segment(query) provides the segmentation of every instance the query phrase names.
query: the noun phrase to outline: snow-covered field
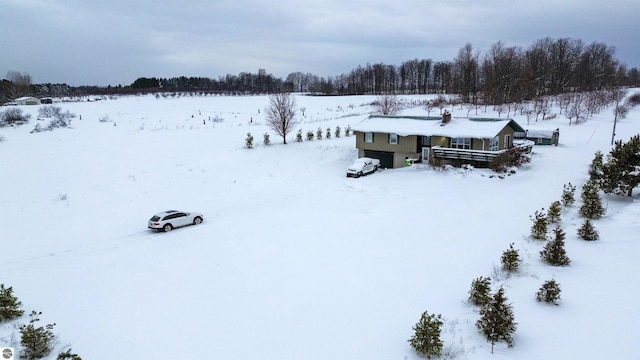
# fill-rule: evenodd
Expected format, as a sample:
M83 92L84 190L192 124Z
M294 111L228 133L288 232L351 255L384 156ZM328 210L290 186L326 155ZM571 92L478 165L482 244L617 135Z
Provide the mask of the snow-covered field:
M286 145L264 125L267 96L157 98L148 96L53 104L77 115L70 128L32 134L39 107L20 107L33 116L29 125L0 129L0 235L0 279L22 301L26 316L0 325L0 346L19 347L19 325L27 322L30 310L42 311L41 324L56 322L57 346L49 358L70 347L84 359L329 359L396 360L420 358L407 343L422 312L441 314L445 321L442 338L450 359L638 359L636 344L640 334L637 277L640 273L640 188L629 198L602 195L608 213L594 223L602 239L591 243L577 238L581 185L588 179L587 168L597 150L609 153L613 120L611 108L576 126L559 114L555 119L527 125L526 116L511 116L525 127L560 128L560 146L535 146L532 162L502 180L488 170L440 170L421 165L382 171L359 179L345 178L345 170L357 154L354 136L297 142L291 134ZM494 291L504 285L518 324L513 349L499 342L491 355L491 346L475 327L479 309L466 301L472 279L490 275ZM562 211L562 224L571 265L560 269L543 263L538 255L544 243L530 239L531 214L559 200L565 183L577 184L576 205ZM372 97L297 97L298 106L306 109L298 128L308 130L353 126L370 113ZM156 212L172 208L203 212L205 223L164 233L147 231L146 222ZM544 281L554 278L562 286L560 306L536 302L535 294ZM519 272L510 276L500 273L500 256L513 242L524 260ZM617 124L617 138L626 141L640 130L640 108ZM248 131L255 136L255 149L243 147ZM427 115L422 107L404 110L404 114ZM271 147L261 144L264 132L271 132ZM466 110L453 108L453 116L466 116ZM419 101L427 96L404 97Z

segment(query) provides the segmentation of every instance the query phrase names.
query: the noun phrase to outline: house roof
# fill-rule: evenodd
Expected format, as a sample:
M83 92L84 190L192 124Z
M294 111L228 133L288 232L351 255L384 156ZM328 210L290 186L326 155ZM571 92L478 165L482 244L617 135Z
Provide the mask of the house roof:
M351 128L355 131L366 132L391 133L395 133L401 136L417 135L420 136L439 136L454 137L477 138L492 138L499 134L501 130L510 125L517 131L525 132L525 130L513 120L508 118L468 118L454 117L447 123L443 125L441 117L397 116L370 115Z
M21 97L14 100L15 101L21 101L30 100L34 99L37 100L37 98L28 96L24 96L26 97Z

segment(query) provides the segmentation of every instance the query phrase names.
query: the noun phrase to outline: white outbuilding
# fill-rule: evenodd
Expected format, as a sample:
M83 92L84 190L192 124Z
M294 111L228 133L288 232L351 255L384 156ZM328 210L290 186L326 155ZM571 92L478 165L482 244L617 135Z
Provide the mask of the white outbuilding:
M21 97L14 100L17 105L39 105L41 104L41 100L39 98L31 97Z

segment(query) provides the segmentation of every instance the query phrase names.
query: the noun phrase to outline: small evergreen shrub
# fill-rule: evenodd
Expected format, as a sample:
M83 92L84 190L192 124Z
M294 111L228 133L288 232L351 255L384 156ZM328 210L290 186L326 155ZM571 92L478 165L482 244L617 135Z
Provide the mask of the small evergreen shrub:
M320 128L319 127L316 133L316 139L318 140L322 140L323 136L322 129Z
M335 137L338 138L341 136L341 130L340 126L337 126L335 130Z
M82 358L78 355L74 353L70 352L73 350L71 348L67 350L58 354L56 360L82 360Z
M598 219L604 215L605 210L602 204L602 200L599 194L599 187L596 181L590 180L583 186L581 196L583 203L580 209L580 214L588 219Z
M542 259L551 265L556 266L565 266L569 265L571 261L568 257L565 250L564 245L565 233L561 227L558 224L554 229L555 238L551 240L546 244L544 248L540 253Z
M586 219L584 223L582 225L578 230L577 232L578 236L585 240L592 241L598 240L599 238L599 234L597 230L595 228L590 220L591 219Z
M504 251L501 258L502 268L507 271L511 272L515 272L518 270L521 260L519 256L519 251L513 247L515 244L511 243L508 249Z
M306 140L309 141L313 140L314 136L313 132L310 129L306 134Z
M533 217L529 217L533 222L531 229L531 238L539 240L545 240L547 236L548 224L547 217L543 207L540 211L536 211Z
M603 172L603 159L604 157L602 151L597 151L589 167L589 171L588 172L590 177L589 180L591 181L598 182L602 178Z
M246 148L250 149L254 147L253 146L254 139L253 135L249 132L248 134L247 132L247 136L245 140L245 144Z
M13 294L13 288L11 287L5 288L5 284L0 284L0 321L9 320L16 318L23 315L24 311L19 308L22 304Z
M552 279L545 282L540 288L536 294L536 298L539 302L543 301L548 303L552 303L558 305L557 302L560 298L561 289L559 285L556 281Z
M21 344L23 347L23 353L20 357L31 360L46 357L51 351L54 344L55 336L52 331L55 324L48 324L44 326L36 327L34 323L40 321L39 316L43 313L32 311L30 315L30 320L28 325L23 325L20 327L21 339Z
M480 319L476 322L476 326L492 345L492 354L494 345L498 341L502 340L506 341L509 347L513 347L513 339L512 335L515 331L517 326L511 304L507 303L508 300L504 293L502 286L493 296L490 302L485 306L480 309Z
M346 129L345 130L345 134L348 138L351 134L351 129L350 125L347 125Z
M331 138L331 130L328 126L328 128L326 128L326 138L329 139Z
M472 281L471 288L469 291L469 296L468 300L473 304L483 306L489 303L491 299L491 294L490 296L491 288L491 279L488 277L484 277L480 276L482 277L477 278Z
M562 203L565 207L573 205L575 202L575 195L576 187L570 183L564 185L563 193L561 199Z
M550 206L547 212L547 219L549 224L554 224L560 222L561 218L561 205L560 201L554 201Z
M270 137L268 133L265 133L263 136L263 141L265 146L269 146L270 144Z
M301 142L303 141L302 130L301 128L297 133L296 136L296 142Z
M425 311L422 315L420 321L413 327L414 335L408 341L417 353L429 359L433 356L437 357L441 355L443 347L443 344L440 338L441 328L443 324L441 315L429 314Z

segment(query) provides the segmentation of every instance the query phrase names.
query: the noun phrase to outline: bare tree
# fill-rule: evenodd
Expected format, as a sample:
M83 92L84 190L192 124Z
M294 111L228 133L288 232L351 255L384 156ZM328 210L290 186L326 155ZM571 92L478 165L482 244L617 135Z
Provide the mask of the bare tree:
M28 95L30 87L32 83L32 79L30 75L26 73L19 73L21 72L11 70L7 72L6 79L11 83L10 94L11 97L16 98L23 96Z
M373 105L376 111L383 115L393 115L399 112L402 108L402 104L395 95L382 95L376 99Z
M286 136L293 130L297 123L295 119L296 111L295 109L296 103L294 96L290 93L277 93L269 96L269 106L265 109L267 122L271 129L284 138L283 139L286 145Z

